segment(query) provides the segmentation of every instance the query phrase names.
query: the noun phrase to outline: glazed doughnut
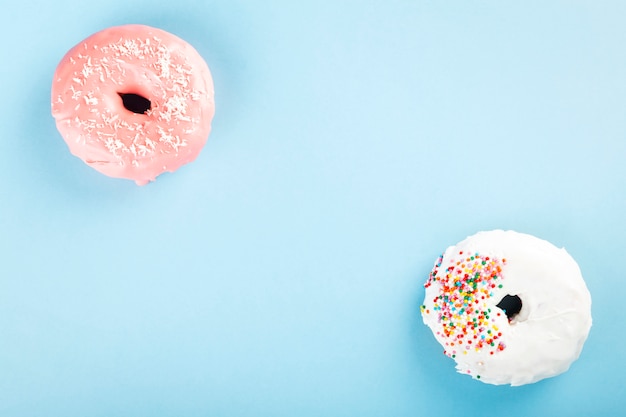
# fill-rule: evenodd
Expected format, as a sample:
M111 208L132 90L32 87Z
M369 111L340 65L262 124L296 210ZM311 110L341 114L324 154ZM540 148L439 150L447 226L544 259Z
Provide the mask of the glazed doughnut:
M133 180L139 185L143 185L165 172L172 172L195 159L208 138L214 113L214 95L212 78L208 66L196 50L186 42L170 33L144 25L126 25L106 29L89 37L75 46L62 58L55 72L51 91L52 111L58 129L73 154L98 171L108 176Z
M579 356L591 326L591 298L577 264L566 251L536 237L511 231L495 231L478 233L447 249L437 261L425 284L425 300L421 308L424 323L429 326L438 342L443 346L445 354L455 360L457 371L486 383L520 385L531 383L565 372Z

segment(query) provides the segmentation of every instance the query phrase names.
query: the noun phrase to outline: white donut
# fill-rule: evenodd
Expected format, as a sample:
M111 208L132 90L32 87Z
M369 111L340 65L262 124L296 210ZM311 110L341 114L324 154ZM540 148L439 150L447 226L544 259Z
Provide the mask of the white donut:
M425 299L421 309L424 323L429 326L438 342L444 347L444 354L454 359L457 371L490 384L510 384L515 386L533 383L565 372L579 356L591 326L591 297L577 264L566 251L536 237L511 231L496 231L478 233L447 249L436 263L425 285Z

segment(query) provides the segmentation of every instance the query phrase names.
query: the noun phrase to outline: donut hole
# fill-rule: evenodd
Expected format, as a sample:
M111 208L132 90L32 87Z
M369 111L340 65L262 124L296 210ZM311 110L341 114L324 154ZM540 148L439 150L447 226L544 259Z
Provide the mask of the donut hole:
M510 295L506 294L502 299L496 306L502 310L503 310L507 317L510 322L518 315L522 308L522 302L520 297L516 295Z
M150 100L140 95L133 93L118 93L122 100L124 107L128 110L134 113L139 114L144 114L151 109L151 104Z

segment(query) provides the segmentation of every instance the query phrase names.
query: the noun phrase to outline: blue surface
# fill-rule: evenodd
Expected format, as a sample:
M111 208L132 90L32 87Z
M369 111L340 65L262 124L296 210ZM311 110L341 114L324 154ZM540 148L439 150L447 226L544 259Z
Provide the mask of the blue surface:
M502 2L498 1L188 1L60 1L39 3L9 2L0 11L0 178L0 416L485 416L553 416L624 415L626 403L622 294L626 200L626 3L619 1ZM594 326L580 358L565 375L521 388L488 386L457 373L419 317L425 279L440 251L470 234L494 228L516 229L566 247L579 263L593 297ZM123 23L142 23L166 29L191 42L206 59L214 75L217 107L213 133L197 161L144 187L101 175L70 155L50 116L49 91L55 67L68 48L100 29Z

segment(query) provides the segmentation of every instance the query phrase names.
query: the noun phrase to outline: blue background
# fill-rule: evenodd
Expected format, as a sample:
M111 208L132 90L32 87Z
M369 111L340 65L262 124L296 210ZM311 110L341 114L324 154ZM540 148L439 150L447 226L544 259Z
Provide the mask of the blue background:
M623 415L626 409L623 288L626 197L626 3L619 1L253 1L57 1L51 2L7 2L0 15L0 416L483 416L552 416ZM458 374L419 316L424 282L439 252L470 234L498 227L533 234L567 248L580 265L593 298L593 327L580 359L562 376L519 388L489 386ZM50 114L50 86L56 65L68 49L97 30L124 23L143 23L171 31L194 45L210 65L215 81L217 112L208 144L195 162L144 187L100 175L69 154Z

